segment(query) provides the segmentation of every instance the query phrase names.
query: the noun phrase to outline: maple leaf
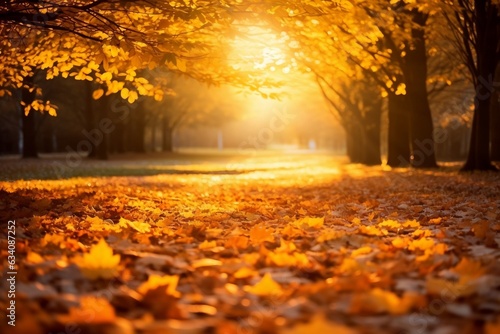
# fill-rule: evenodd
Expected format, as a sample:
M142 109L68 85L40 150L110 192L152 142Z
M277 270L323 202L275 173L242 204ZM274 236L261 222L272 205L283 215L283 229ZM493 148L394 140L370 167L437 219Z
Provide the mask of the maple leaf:
M164 287L167 294L175 297L179 297L180 293L176 290L178 283L179 279L179 275L174 275L170 276L168 275L164 276L154 275L150 275L147 281L140 285L137 291L145 296L148 291L153 290Z
M245 287L245 291L260 296L278 296L283 294L283 290L277 282L273 280L272 276L267 272L263 277L258 283L251 287L247 286Z
M76 263L86 278L91 279L103 278L108 279L114 277L117 273L118 266L120 261L120 255L113 255L113 249L108 245L104 239L101 239L96 245L92 246L89 252L81 257L76 259Z
M251 242L255 244L260 244L266 241L273 242L274 242L274 236L271 234L273 233L272 229L268 229L264 224L260 224L256 225L250 230L249 235Z

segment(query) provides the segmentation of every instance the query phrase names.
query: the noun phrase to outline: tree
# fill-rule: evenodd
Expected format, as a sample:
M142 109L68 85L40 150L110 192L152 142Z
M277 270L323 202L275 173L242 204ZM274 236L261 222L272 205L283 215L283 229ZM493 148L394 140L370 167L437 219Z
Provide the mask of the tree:
M446 18L454 38L456 48L462 58L463 63L467 66L475 89L474 110L469 152L467 160L462 169L463 171L484 170L496 170L491 162L490 147L490 109L494 88L493 78L500 59L500 18L498 2L491 0L457 0L443 6L442 13Z

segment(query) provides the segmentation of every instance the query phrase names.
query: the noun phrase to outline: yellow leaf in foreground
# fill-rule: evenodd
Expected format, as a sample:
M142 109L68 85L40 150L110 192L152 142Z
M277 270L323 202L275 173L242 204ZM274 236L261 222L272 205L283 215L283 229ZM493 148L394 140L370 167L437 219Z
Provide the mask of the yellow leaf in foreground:
M179 279L179 275L174 275L170 276L170 275L163 276L155 275L150 275L148 280L139 286L138 292L144 295L150 290L154 290L161 287L165 287L166 294L177 297L181 295L176 289L178 284Z
M281 332L281 334L321 334L325 333L340 334L355 334L359 332L344 325L331 322L326 319L322 316L315 316L309 323L297 325L290 329Z
M260 244L266 241L273 242L274 242L274 237L272 234L272 229L268 229L264 224L258 224L260 225L256 225L250 230L249 234L251 242L255 244Z
M89 296L83 296L80 300L80 307L70 307L68 315L60 316L59 318L62 322L69 323L87 323L85 324L109 323L114 322L116 318L115 312L113 307L106 299Z
M90 279L104 278L108 279L113 277L116 275L120 259L120 255L113 255L113 249L108 245L104 239L101 239L98 244L92 246L89 253L85 254L81 258L77 259L76 263L84 275L86 277Z
M277 296L282 295L283 291L281 287L277 282L273 280L271 275L267 272L263 277L258 283L251 287L246 287L245 290L250 293L260 296Z
M119 225L120 226L125 227L129 227L141 233L145 233L150 232L150 228L151 228L150 224L142 222L137 222L128 220L124 218L120 218Z

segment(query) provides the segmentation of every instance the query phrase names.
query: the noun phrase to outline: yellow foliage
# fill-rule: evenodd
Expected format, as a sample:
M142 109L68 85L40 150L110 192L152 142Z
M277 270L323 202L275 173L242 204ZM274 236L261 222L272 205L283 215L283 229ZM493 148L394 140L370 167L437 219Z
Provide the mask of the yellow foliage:
M272 235L273 231L272 229L268 229L265 224L258 224L253 227L249 232L250 240L253 244L260 244L266 241L273 242L274 242L274 236Z
M267 272L263 277L258 283L253 286L246 286L245 289L246 291L255 295L262 296L278 296L283 294L283 291L281 287L277 282L273 280L272 276Z
M403 249L407 247L409 243L409 241L407 238L397 237L391 241L392 245L396 248Z
M279 253L269 252L267 255L267 261L278 266L294 266L303 267L308 265L309 261L306 255L302 253L295 253L291 254L285 253Z
M120 260L120 255L113 255L113 249L108 245L104 239L101 239L96 245L92 246L89 252L81 257L76 259L76 263L86 278L92 279L103 278L108 279L114 277L117 273L118 267Z
M420 250L424 251L434 246L435 243L433 239L429 238L420 238L422 239L414 240L409 244L408 249L411 250Z

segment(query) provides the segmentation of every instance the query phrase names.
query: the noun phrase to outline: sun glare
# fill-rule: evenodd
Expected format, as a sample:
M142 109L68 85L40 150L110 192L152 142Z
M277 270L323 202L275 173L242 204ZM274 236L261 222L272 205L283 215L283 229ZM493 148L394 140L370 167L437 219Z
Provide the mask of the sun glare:
M228 58L232 66L237 69L260 70L266 72L276 72L280 71L285 74L290 73L291 61L283 50L282 46L284 42L283 38L269 31L258 27L252 26L245 29L242 34L234 38L232 42L232 51Z

